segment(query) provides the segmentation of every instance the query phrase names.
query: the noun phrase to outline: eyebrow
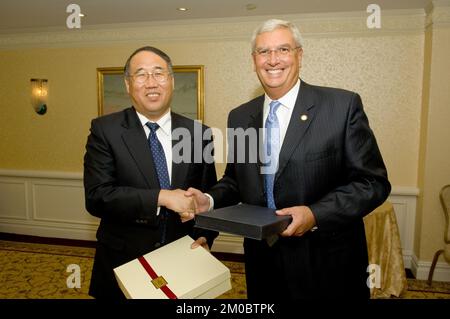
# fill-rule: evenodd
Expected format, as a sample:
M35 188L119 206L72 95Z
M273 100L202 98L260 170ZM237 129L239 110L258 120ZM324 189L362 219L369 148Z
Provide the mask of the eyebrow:
M290 46L288 47L292 47L292 45L288 43L283 43L285 44L281 44L277 46L275 47L277 48L286 47ZM267 47L264 47L260 46L262 47L258 47L255 49L267 49Z
M162 67L156 66L152 68L151 71L158 70L162 70L162 71L166 70ZM133 74L137 73L141 71L146 71L147 73L147 70L145 68L141 67L142 68L138 68L134 73L133 71Z

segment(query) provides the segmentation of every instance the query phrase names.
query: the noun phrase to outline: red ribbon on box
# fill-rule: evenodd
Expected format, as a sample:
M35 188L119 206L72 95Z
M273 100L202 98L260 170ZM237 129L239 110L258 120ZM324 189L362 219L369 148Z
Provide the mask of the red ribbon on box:
M138 259L141 264L152 279L153 280L158 278L159 277L154 270L143 256L139 257L138 258ZM177 297L166 284L160 287L160 288L169 299L178 299Z

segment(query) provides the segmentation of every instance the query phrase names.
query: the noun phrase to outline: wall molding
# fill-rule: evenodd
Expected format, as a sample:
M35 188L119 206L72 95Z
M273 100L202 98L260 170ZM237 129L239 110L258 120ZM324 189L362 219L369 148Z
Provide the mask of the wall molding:
M414 254L414 238L416 214L417 202L417 198L420 192L418 188L414 187L394 186L392 189L388 199L393 205L396 217L400 235L400 239L402 244L402 251L404 263L406 268L411 268L411 261Z
M95 240L95 234L100 220L88 214L84 207L84 190L82 178L82 173L49 171L7 170L1 169L0 174L0 232L21 234L37 236L89 240ZM23 187L14 187L18 185Z
M272 16L255 16L251 17L204 19L165 21L142 23L110 24L91 26L83 26L79 29L67 29L65 25L58 28L45 28L29 30L12 30L6 34L0 34L0 49L63 47L97 46L144 41L149 42L184 42L207 41L249 41L253 31L261 22ZM287 19L297 24L305 38L340 36L375 36L416 33L423 33L425 26L425 10L386 10L382 11L381 29L368 29L366 23L368 13L364 11L329 13L281 15L279 18Z
M84 174L80 172L75 172L53 171L47 171L25 170L4 169L0 169L0 177L12 177L16 178L18 177L35 178L52 179L75 180L82 180Z
M425 22L426 28L430 27L437 28L450 28L450 0L433 0L425 9L426 14L426 18Z
M423 280L428 280L429 271L431 266L431 262L421 261L418 258L414 253L411 259L411 266L410 268L412 272L416 279ZM439 281L450 282L450 264L445 262L444 257L441 255L436 265L435 270L433 276L433 281Z

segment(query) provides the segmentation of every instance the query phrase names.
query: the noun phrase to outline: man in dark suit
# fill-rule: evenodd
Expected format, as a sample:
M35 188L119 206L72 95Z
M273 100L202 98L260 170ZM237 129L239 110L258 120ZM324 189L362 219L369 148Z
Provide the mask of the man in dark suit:
M97 298L124 298L114 277L113 268L136 258L185 235L189 235L195 239L195 246L210 247L217 233L194 229L192 221L185 221L182 214L192 212L194 208L194 200L185 195L185 190L193 185L205 191L217 182L214 162L203 156L203 151L212 141L207 138L207 128L199 123L169 111L174 87L174 81L171 60L165 53L154 47L144 47L135 51L126 62L125 71L125 84L134 106L122 111L94 119L91 124L91 131L87 141L84 163L84 179L86 208L92 215L102 218L97 233L98 240L89 294ZM202 149L190 148L177 152L172 147L180 143L190 146L194 144L194 138L201 140ZM199 156L195 156L195 151L202 152ZM177 140L176 135L182 138Z
M276 208L278 215L292 215L292 222L276 241L258 241L246 238L244 242L248 298L286 298L291 299L328 297L333 298L369 298L370 292L366 283L368 258L363 218L386 199L390 192L390 185L381 155L358 94L343 90L309 85L299 79L303 51L300 33L296 26L286 21L273 19L267 21L255 31L252 41L254 67L265 93L231 111L228 120L228 129L254 130L258 132L258 155L262 148L264 156L254 163L249 160L254 153L255 144L240 144L234 141L223 178L205 195L192 187L188 191L195 196L199 212L207 210L212 203L217 208L235 204L239 202Z

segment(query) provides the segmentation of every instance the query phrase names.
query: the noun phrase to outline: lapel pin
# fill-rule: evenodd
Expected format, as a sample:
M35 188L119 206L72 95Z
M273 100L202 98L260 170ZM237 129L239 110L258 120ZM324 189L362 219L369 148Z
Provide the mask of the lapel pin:
M302 114L304 115L301 115L300 119L303 121L305 121L309 118L308 117L306 114Z

